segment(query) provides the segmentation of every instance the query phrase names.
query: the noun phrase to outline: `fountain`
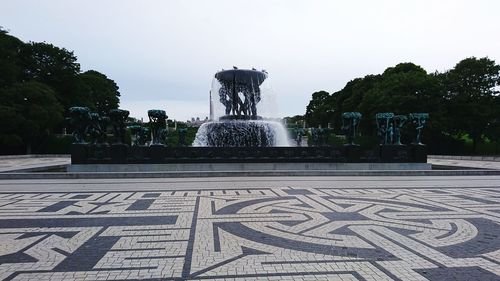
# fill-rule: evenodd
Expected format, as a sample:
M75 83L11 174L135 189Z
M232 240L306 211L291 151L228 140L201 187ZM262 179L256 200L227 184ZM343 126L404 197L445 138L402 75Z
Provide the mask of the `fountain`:
M201 147L271 147L282 146L286 147L290 145L286 129L280 122L265 119L257 114L258 104L261 100L261 85L268 76L267 72L263 71L240 69L235 68L231 70L224 70L216 73L214 77L214 81L211 93L217 93L219 96L219 101L224 107L224 114L215 120L203 124L199 129L192 146Z
M74 131L75 142L72 146L72 166L67 170L75 172L126 172L175 171L176 176L181 171L223 171L223 175L230 171L248 172L285 171L294 171L321 170L353 170L430 169L427 159L426 146L421 143L421 133L427 122L429 116L425 113L412 113L408 115L396 115L390 112L380 113L375 116L378 132L381 139L381 144L374 147L358 146L354 141L357 136L357 129L362 117L359 112L346 112L342 114L344 130L347 134L347 145L332 145L327 142L330 129L318 128L310 128L311 140L309 144L294 147L290 145L287 131L281 122L259 116L258 111L263 115L271 116L272 112L265 112L265 108L277 109L270 104L267 90L268 74L264 71L236 69L219 71L214 76L210 97L211 121L203 124L198 130L192 146L185 146L186 131L179 132L179 146L167 145L167 116L165 110L148 110L149 124L145 126L136 123L127 125L128 111L117 109L111 111L108 116L100 116L84 107L74 107L69 109L71 117L70 123ZM406 123L412 123L417 131L414 143L405 145L401 143L401 133ZM112 124L113 132L112 144L108 144L107 119ZM126 128L131 131L131 146L126 133ZM214 109L212 98L215 94L218 100ZM299 137L307 133L301 129Z

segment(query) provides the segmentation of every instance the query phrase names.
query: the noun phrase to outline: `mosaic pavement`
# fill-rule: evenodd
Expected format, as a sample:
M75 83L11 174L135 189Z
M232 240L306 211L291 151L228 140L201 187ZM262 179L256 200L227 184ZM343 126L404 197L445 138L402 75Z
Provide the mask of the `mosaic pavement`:
M182 191L47 193L0 193L0 280L211 280L496 280L500 280L500 188L416 188L380 189L304 188L285 188L222 189Z

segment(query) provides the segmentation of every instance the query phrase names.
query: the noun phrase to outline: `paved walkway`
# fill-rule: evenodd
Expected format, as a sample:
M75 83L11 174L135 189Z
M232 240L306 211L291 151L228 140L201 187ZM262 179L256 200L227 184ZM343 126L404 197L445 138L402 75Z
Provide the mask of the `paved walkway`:
M156 179L16 180L0 180L0 279L17 280L345 280L500 280L500 176L477 177L308 177Z
M428 157L428 163L430 163L434 165L438 165L454 167L470 168L479 169L489 169L500 170L500 162L496 161L474 160L449 159L442 159Z
M30 172L64 167L71 164L70 155L58 155L54 156L48 155L38 155L28 156L24 155L22 156L0 156L0 173L5 172ZM463 159L448 159L436 158L432 156L429 156L428 162L434 165L438 165L462 168L489 169L500 170L500 162L498 161L475 160Z
M48 156L40 155L36 155L30 156L23 155L19 156L0 156L0 172L26 172L33 171L44 170L52 168L59 168L71 164L71 160L69 155L59 155L55 156L47 155Z

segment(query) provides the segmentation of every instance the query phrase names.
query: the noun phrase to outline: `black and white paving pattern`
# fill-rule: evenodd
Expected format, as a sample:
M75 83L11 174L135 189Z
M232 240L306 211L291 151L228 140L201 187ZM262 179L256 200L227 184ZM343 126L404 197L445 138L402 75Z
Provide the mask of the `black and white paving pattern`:
M500 280L500 177L441 177L305 178L267 178L103 180L23 180L0 181L0 280L378 280Z

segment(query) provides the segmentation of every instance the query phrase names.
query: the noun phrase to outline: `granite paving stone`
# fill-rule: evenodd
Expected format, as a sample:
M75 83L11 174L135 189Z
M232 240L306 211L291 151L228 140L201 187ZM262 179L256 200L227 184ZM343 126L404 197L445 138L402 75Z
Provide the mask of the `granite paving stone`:
M0 280L378 280L500 280L500 176L484 177L343 177L198 178L170 179L8 180L0 181Z

